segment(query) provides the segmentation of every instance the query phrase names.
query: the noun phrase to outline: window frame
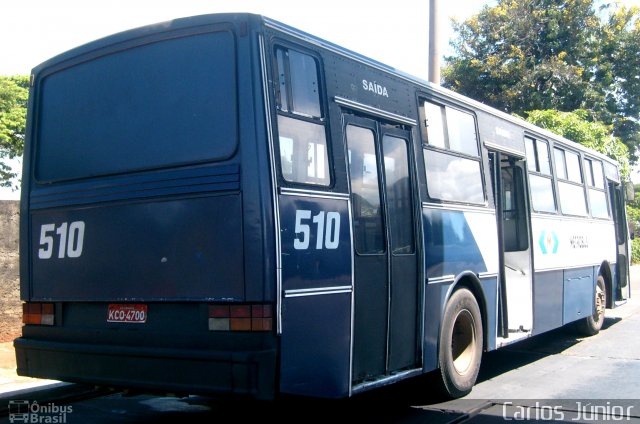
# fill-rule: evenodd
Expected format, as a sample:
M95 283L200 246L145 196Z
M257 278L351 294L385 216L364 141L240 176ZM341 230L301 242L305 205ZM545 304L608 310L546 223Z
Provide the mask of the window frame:
M422 156L424 161L426 182L425 186L427 197L431 200L443 203L448 203L478 206L487 206L488 202L484 169L483 151L479 138L479 128L477 115L472 111L438 99L429 98L427 95L418 93L418 102L419 130L422 143ZM442 154L450 157L473 161L478 163L482 202L473 202L456 199L447 199L431 195L429 188L429 165L425 158L425 153L429 151ZM477 151L477 155L471 155L465 152L450 149L449 136L449 132L448 128L450 123L447 113L447 109L451 109L457 112L466 114L472 118L475 131L475 144ZM444 140L444 147L429 143L427 124L427 119L425 103L440 107Z
M580 151L573 150L562 145L553 145L553 153L554 171L556 171L555 181L558 192L558 211L564 216L570 216L574 217L587 218L591 216L590 205L585 184L584 171L583 167L581 163L583 157ZM582 197L584 201L585 213L583 214L577 214L565 212L562 205L561 187L565 186L569 187L572 186L582 188ZM580 174L580 182L570 179L569 171L569 167L567 159L567 153L577 156L578 162L578 166ZM563 160L561 164L558 163L556 152L561 152ZM560 177L557 171L559 166L563 166L564 176Z
M542 178L550 182L551 188L551 193L553 200L554 210L550 211L544 210L536 210L534 203L534 198L533 187L531 183L531 178L527 178L527 182L529 193L531 210L536 213L556 215L560 212L559 207L559 194L555 182L555 171L553 166L554 158L552 159L553 147L547 139L538 137L528 133L524 133L525 153L525 157L527 161L527 173L531 176ZM541 171L539 155L539 143L544 144L547 150L547 155L549 166L549 172L548 174ZM526 144L528 139L533 142L534 162L535 170L531 170L529 167L529 163L530 159L527 154Z
M273 89L274 105L272 112L274 116L273 125L275 134L274 139L274 152L279 183L283 186L304 188L314 190L320 190L324 191L333 189L336 184L334 169L334 158L328 116L328 109L326 95L326 85L324 76L322 60L317 52L283 40L276 40L272 43L271 54L271 66L273 73L272 85ZM324 128L325 152L328 174L328 184L290 180L285 177L281 158L280 131L278 120L279 116L320 126ZM285 67L283 76L285 83L287 105L285 110L281 106L281 95L282 89L279 52L289 52L289 51L308 56L315 62L316 70L316 78L318 86L318 99L320 116L313 116L293 110L294 106L290 60L281 61ZM288 58L289 54L284 54L283 58Z
M587 194L587 202L589 209L589 214L593 219L610 220L612 216L612 209L610 203L610 199L607 192L607 184L605 180L604 169L604 165L602 160L594 158L590 156L584 155L582 159L583 172L586 178L588 168L588 173L591 177L591 181L585 181L585 186ZM603 195L605 200L606 216L593 216L592 197L592 191L597 192ZM594 172L594 166L598 165L600 166L600 187L598 184L596 177L596 172Z

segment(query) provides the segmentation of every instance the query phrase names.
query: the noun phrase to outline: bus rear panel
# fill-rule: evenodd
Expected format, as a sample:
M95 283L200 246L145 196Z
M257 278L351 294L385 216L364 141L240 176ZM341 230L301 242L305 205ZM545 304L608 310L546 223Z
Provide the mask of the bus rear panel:
M240 63L249 60L246 24L226 15L215 19L178 21L112 36L53 59L34 70L25 165L22 218L22 297L25 302L23 337L16 340L19 374L118 387L182 393L238 393L270 398L274 391L276 351L273 277L268 278L268 255L261 253L268 237L260 230L264 212L258 205L259 183L244 191L247 180L265 180L256 164L242 161L242 156L255 157L255 139L242 144L238 110L254 105L239 100L238 91L246 89L251 73L237 71ZM253 110L247 111L243 128L251 130Z

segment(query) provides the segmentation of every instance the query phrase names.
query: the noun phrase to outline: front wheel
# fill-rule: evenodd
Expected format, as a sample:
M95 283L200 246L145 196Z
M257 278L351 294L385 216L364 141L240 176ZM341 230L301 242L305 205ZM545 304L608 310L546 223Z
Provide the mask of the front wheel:
M594 297L595 310L594 314L581 320L576 322L576 327L580 333L589 336L597 334L602 327L605 315L606 297L606 289L604 280L602 276L598 276L598 277L595 289L595 299Z
M483 347L483 335L480 310L474 296L468 289L463 288L455 291L446 305L441 328L439 348L439 367L441 372L443 388L447 395L454 398L462 397L469 393L475 383L479 371Z

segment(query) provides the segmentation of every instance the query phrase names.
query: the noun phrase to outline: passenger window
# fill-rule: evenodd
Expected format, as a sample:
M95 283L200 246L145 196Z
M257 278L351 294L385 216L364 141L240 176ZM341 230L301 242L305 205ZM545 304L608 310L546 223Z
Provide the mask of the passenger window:
M311 184L329 186L331 182L329 168L329 154L326 135L326 125L323 115L320 98L319 67L315 57L294 50L278 47L275 52L275 61L277 80L275 87L278 112L278 134L281 174L285 181L293 183Z
M562 179L567 179L567 171L566 166L565 153L562 149L554 148L554 154L556 165L556 174L557 178Z
M485 201L475 119L474 115L451 107L434 103L427 101L423 101L419 109L421 120L421 130L425 146L424 155L426 171L428 193L431 198L442 200L481 204Z
M455 151L461 152L473 156L478 156L478 150L477 137L475 127L475 121L473 115L452 108L446 107L447 128L449 143L449 149Z
M541 212L556 212L556 207L553 189L552 180L551 178L547 178L537 175L530 174L529 178L530 182L532 205L534 211Z
M568 180L577 183L582 183L582 180L580 168L580 162L578 154L568 151L565 152L566 157L567 171L567 176Z
M479 161L469 159L436 151L425 149L424 154L426 168L428 192L430 197L442 200L474 203L479 204L484 202L484 197L480 167Z
M609 218L609 213L607 199L604 188L604 179L602 167L602 162L598 160L585 159L584 162L585 177L589 193L589 203L591 215L596 218Z
M423 138L429 145L466 154L472 156L479 156L474 115L446 106L444 106L425 101L420 109Z
M556 208L550 162L548 142L527 136L525 139L525 143L527 162L527 167L529 171L529 175L532 209L538 212L556 212Z
M582 175L580 167L580 159L577 153L555 147L554 152L558 182L558 191L560 202L560 208L563 214L582 216L587 216L588 213L584 187L582 183Z
M327 150L324 126L283 116L278 116L280 154L282 175L286 181L311 184L329 185L330 180L329 176Z

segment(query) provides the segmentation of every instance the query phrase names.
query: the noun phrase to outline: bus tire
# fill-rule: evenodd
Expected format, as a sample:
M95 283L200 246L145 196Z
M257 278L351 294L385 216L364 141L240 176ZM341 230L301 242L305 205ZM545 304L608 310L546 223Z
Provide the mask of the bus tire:
M605 310L607 298L607 294L605 282L603 276L598 276L595 289L595 296L594 300L595 304L595 313L592 315L582 319L576 322L576 327L580 334L588 336L592 336L598 333L602 327L605 316Z
M453 398L459 398L469 393L475 383L479 371L483 347L483 333L480 309L474 295L467 288L462 288L455 291L451 296L445 308L440 335L439 346L439 364L442 380L442 388L445 394Z

